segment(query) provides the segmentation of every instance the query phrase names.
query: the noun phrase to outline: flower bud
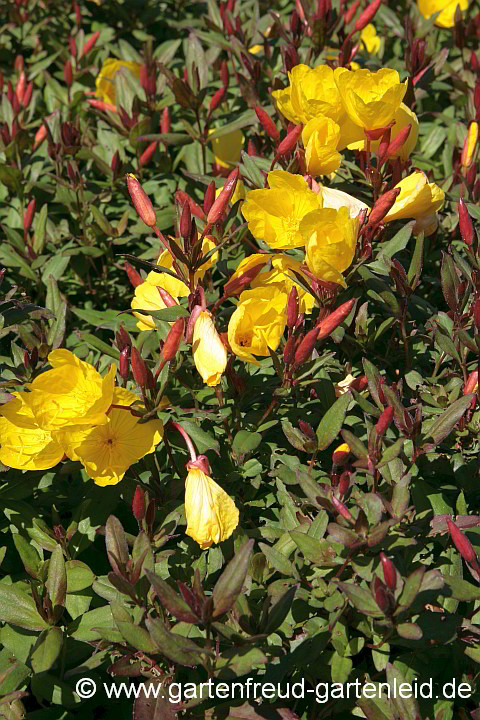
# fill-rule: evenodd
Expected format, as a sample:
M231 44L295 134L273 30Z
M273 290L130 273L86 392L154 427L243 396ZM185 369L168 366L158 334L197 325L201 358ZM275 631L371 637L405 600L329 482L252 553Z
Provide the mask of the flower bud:
M162 113L161 122L161 133L164 134L168 134L170 131L171 124L170 123L170 117L169 108L165 107Z
M98 40L100 36L100 31L97 31L92 35L84 45L82 56L86 56L94 47Z
M67 86L69 89L72 85L73 81L73 74L72 63L71 59L69 59L65 62L64 67L64 79Z
M220 75L224 88L227 89L229 85L229 77L228 64L227 60L223 60L221 66L220 71Z
M374 0L361 14L357 20L355 26L355 31L360 31L364 29L372 20L377 12L381 4L382 0Z
M264 267L264 263L259 263L247 270L241 275L228 281L224 287L224 297L226 297L239 294L245 287L251 283Z
M474 309L473 316L477 331L480 331L480 297L477 297L474 304Z
M194 329L197 320L201 313L205 309L200 305L195 305L192 310L190 317L187 324L186 339L186 343L191 343L193 339Z
M225 87L221 87L220 89L216 91L212 98L210 102L209 111L209 115L221 104L224 99L226 95L226 91Z
M316 344L319 332L319 328L315 327L305 335L297 349L295 353L295 365L300 365L309 359L311 355Z
M120 354L119 367L119 373L124 382L128 381L129 373L129 365L130 347L126 345L123 349Z
M378 198L368 218L368 224L372 226L378 225L388 213L393 206L397 197L401 193L401 188L394 188L388 191Z
M344 497L348 491L350 484L350 477L351 473L346 469L341 475L338 484L338 492L340 497Z
M127 184L129 192L136 210L138 214L145 224L150 227L154 227L156 224L156 214L150 199L135 176L129 172L127 175Z
M183 208L180 220L180 234L186 241L190 238L192 227L192 221L190 207L187 201L183 206Z
M461 164L463 168L469 168L472 163L477 143L478 137L478 123L474 120L470 125L468 131L467 136L465 140L461 157Z
M447 519L448 530L449 530L452 540L455 546L464 560L468 563L477 563L477 557L476 552L469 540L451 519Z
M351 8L348 8L344 14L344 24L347 25L352 21L361 3L361 0L355 0L350 7Z
M175 199L178 204L182 206L188 204L191 214L203 221L205 220L205 214L201 207L184 191L178 189L175 194Z
M203 205L204 211L207 214L210 210L215 200L216 194L216 186L215 181L211 181L211 183L209 184L205 193Z
M15 94L20 105L22 104L26 87L26 76L24 71L22 70L18 81L16 87Z
M394 413L394 407L388 406L383 412L378 421L375 427L377 435L377 437L383 437L383 436L390 425L393 419Z
M299 426L302 432L306 435L311 439L316 439L316 434L311 425L303 420L299 420Z
M295 148L303 130L303 124L301 123L294 127L280 143L277 148L276 153L276 157L278 158L291 152Z
M294 359L295 354L295 350L297 339L292 334L288 339L285 345L284 350L284 363L287 365L291 364Z
M479 373L478 369L471 372L464 387L464 395L467 395L473 393L477 390L478 386Z
M331 500L334 507L337 512L349 522L353 521L353 517L347 507L340 501L334 496L332 496Z
M165 341L162 352L164 360L167 362L171 361L176 355L183 338L185 327L185 322L183 316L175 322L170 330L166 340Z
M136 382L140 388L144 389L147 384L147 367L138 350L135 346L132 346L131 351L131 356L132 370L133 376Z
M92 98L88 98L88 103L93 107L97 109L101 110L105 112L109 111L112 112L117 112L117 108L116 106L106 102Z
M394 157L398 152L400 148L404 145L408 138L412 128L412 124L410 123L400 131L396 137L389 145L386 151L386 157Z
M298 300L298 294L297 289L294 284L289 295L288 301L287 316L287 325L290 329L294 328L298 318L299 305Z
M389 595L386 586L382 582L378 576L375 576L373 583L373 591L376 603L380 609L383 613L387 614L389 610L391 605L389 599Z
M134 288L144 283L144 279L142 278L140 274L131 264L126 261L124 264L124 268L131 283Z
M261 106L256 106L255 111L258 118L264 129L271 138L277 142L280 138L280 132L273 121L265 110Z
M471 248L474 238L474 232L473 223L468 211L467 207L462 197L457 205L457 208L459 216L459 222L460 234L464 242Z
M143 489L140 485L137 485L134 495L132 503L132 511L135 518L139 523L144 519L145 515L145 493Z
M74 36L69 36L68 41L71 54L75 58L77 54L77 49L76 40Z
M235 190L240 173L240 168L235 168L229 175L223 188L219 195L213 203L207 215L207 222L210 226L215 224L221 218Z
M333 466L337 467L345 465L350 455L350 446L346 443L342 443L333 451L332 458Z
M27 85L23 99L23 104L24 108L28 108L29 105L32 97L33 91L33 81L31 81Z
M319 322L316 326L319 332L318 335L318 340L321 340L329 336L349 315L356 301L354 298L340 305L340 306L324 319Z
M117 346L120 352L126 347L130 348L132 344L131 339L124 325L122 323L116 333L115 337Z
M395 567L393 563L385 554L386 553L380 552L380 558L382 563L384 575L385 582L387 586L391 591L395 591L397 583L397 575Z
M139 159L139 167L143 167L149 164L153 157L158 146L158 142L154 141L148 145L148 146L141 155Z
M29 203L25 212L24 217L24 233L28 233L32 225L36 210L36 200L34 197Z

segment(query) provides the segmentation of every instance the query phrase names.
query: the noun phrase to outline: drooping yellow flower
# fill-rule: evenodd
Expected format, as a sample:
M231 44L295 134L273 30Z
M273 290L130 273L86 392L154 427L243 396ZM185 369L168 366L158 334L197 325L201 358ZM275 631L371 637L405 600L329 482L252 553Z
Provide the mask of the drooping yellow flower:
M305 126L302 133L302 138L305 149L305 157L308 173L312 175L320 175L329 174L337 170L340 166L342 160L342 156L336 149L340 139L340 126L328 117L320 116L309 121Z
M443 206L445 194L443 190L434 183L429 183L426 175L421 171L416 171L399 182L395 187L400 188L401 192L397 197L393 206L385 217L383 222L387 222L400 219L413 218L417 221L412 232L416 233L424 232L426 236L434 233L438 225L437 211Z
M337 283L345 287L346 283L341 273L349 267L354 258L359 226L357 218L351 218L347 207L342 207L338 210L324 208L311 213L304 218L300 226L300 230L305 239L306 253L306 261L310 271L323 280Z
M454 26L455 22L455 14L457 5L459 5L462 12L466 11L468 7L468 0L418 0L418 7L422 15L427 19L431 17L434 13L440 12L440 15L435 19L435 24L441 27L449 28Z
M461 157L461 163L463 168L468 169L471 165L473 161L477 144L479 132L479 127L477 121L470 122Z
M322 197L311 190L303 176L292 174L282 170L274 170L268 174L269 189L258 189L248 192L246 199L242 206L242 213L248 223L249 229L256 238L264 240L272 249L292 249L303 245L304 241L298 229L301 219L309 212L322 207Z
M398 71L384 67L376 72L363 69L352 71L341 67L335 69L334 76L342 101L344 109L354 124L367 130L371 130L387 126L393 118L407 90L407 81L401 84Z
M68 457L73 460L81 462L89 476L99 485L103 486L116 484L121 481L128 468L147 454L152 453L163 437L163 422L156 418L143 423L130 412L129 408L139 397L126 389L115 387L112 404L124 406L111 408L106 417L106 424L88 427L74 426L55 432L55 437L63 446Z
M241 130L234 130L211 141L216 164L224 168L231 168L240 161L245 138ZM211 128L209 134L215 133L216 128Z
M391 129L391 142L395 139L401 130L411 123L412 126L407 140L403 145L393 156L405 160L409 158L417 143L419 132L419 123L416 114L402 102L395 113L394 118L395 123ZM348 149L355 150L365 150L367 144L364 135L359 140L348 144ZM371 141L370 147L371 151L376 153L380 144L381 140Z
M219 543L229 538L237 526L239 519L239 512L230 496L210 477L197 467L191 467L188 471L185 489L185 512L187 523L186 534L195 540L202 549L207 549L214 543Z
M298 64L288 74L290 84L286 89L274 91L272 94L276 101L279 110L290 121L296 123L306 123L310 120L319 116L326 116L340 124L340 120L344 114L342 103L334 78L333 70L327 65L320 65L313 69L304 64Z
M233 352L243 360L258 364L254 356L269 356L269 348L273 350L277 349L285 328L288 297L285 293L281 292L274 286L263 286L255 289L244 291L240 296L238 305L231 317L228 326L228 341Z
M112 402L116 368L113 364L104 379L93 366L79 359L70 351L63 349L56 349L49 354L48 359L53 368L43 373L27 386L32 391L25 394L24 399L30 408L39 427L45 430L53 430L70 425L95 425L107 422L105 414Z
M14 398L0 407L0 461L9 467L24 470L44 470L55 466L61 461L65 454L63 448L52 436L50 432L39 427L31 409L25 401L26 392L15 392Z
M202 311L196 321L194 328L192 348L195 365L204 382L209 386L215 386L219 384L227 363L227 351L215 327L211 314L207 311Z
M112 58L107 58L104 63L96 79L96 96L106 102L115 105L116 103L116 93L115 80L118 72L126 70L132 72L139 80L142 65L138 63L129 61L125 61Z
M376 55L379 51L381 47L381 39L377 35L375 26L371 22L362 30L360 35L360 39L369 54L370 53Z

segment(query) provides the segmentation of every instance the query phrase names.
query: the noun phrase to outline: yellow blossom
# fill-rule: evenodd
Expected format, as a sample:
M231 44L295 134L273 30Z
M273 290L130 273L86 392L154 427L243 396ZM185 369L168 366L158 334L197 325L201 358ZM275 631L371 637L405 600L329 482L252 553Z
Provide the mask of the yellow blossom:
M449 28L454 26L455 22L455 15L457 4L463 12L467 10L468 6L468 0L418 0L418 7L422 15L427 19L431 17L434 13L440 12L439 16L435 19L435 24L441 27Z
M28 392L15 392L14 398L0 407L0 461L9 467L24 470L44 470L55 466L61 461L65 454L62 446L52 436L50 432L39 427L31 409L25 401Z
M214 543L219 543L229 538L237 526L239 519L239 512L230 496L210 477L199 468L191 467L188 472L185 489L185 512L187 523L186 534L194 539L202 549L207 549Z
M402 102L395 113L394 118L395 123L391 129L391 142L395 139L401 130L402 130L409 124L413 125L406 141L392 157L398 157L403 160L408 160L417 143L419 132L419 123L416 114ZM365 150L367 143L362 129L361 131L363 136L359 136L358 140L348 144L348 149L355 150ZM373 153L376 153L381 141L380 139L370 143L370 148Z
M358 216L362 210L370 209L368 205L345 192L331 187L321 186L321 191L323 198L323 204L324 208L331 208L338 210L342 207L346 207L349 211L350 217L354 218Z
M279 110L290 121L296 123L306 123L310 120L321 115L332 119L339 124L344 112L339 92L335 83L333 70L327 65L320 65L313 69L300 63L292 69L288 74L290 84L286 89L274 91L272 94L276 101Z
M429 183L426 174L420 171L416 171L399 182L395 187L400 188L401 192L397 197L393 206L384 218L384 222L387 222L400 219L413 218L417 221L414 227L414 234L422 231L427 235L433 234L438 226L437 211L444 205L444 191L434 183Z
M219 384L227 363L227 351L215 327L211 314L207 311L202 311L196 321L194 328L192 348L195 365L204 382L209 386L215 386Z
M38 376L27 387L32 391L23 397L31 410L39 427L45 430L51 430L70 425L95 425L107 422L105 414L112 402L116 368L113 364L104 379L93 366L79 359L70 351L63 349L56 349L49 354L48 359L53 368Z
M288 300L286 293L281 292L274 286L266 286L242 292L237 307L230 319L228 327L228 342L234 353L245 361L259 364L253 355L269 356L269 347L272 351L277 349L284 331L286 322L286 311Z
M88 475L99 485L103 486L116 484L121 481L128 468L147 454L152 453L163 437L163 423L158 419L151 419L144 423L139 422L140 418L134 416L128 408L140 397L125 389L116 387L113 396L113 405L119 405L124 407L111 407L106 418L106 424L88 427L74 426L58 431L54 436L64 446L67 456L71 459L82 463Z
M241 130L234 130L211 141L216 164L224 168L231 168L240 161L245 138ZM213 133L217 130L213 128L209 130L209 134Z
M339 125L329 118L321 116L309 121L305 126L302 132L302 138L305 149L305 158L308 172L312 175L320 175L329 174L337 170L340 166L342 160L342 156L336 149L340 139L340 129Z
M369 54L370 53L376 55L379 51L381 47L381 40L377 35L375 26L371 22L362 30L360 35L360 39Z
M472 164L477 144L479 131L478 122L474 121L470 124L465 141L461 157L461 164L465 169L469 168Z
M132 72L139 80L142 65L138 63L129 61L125 61L112 58L107 58L104 63L96 79L96 96L105 102L116 105L116 92L115 81L117 73L125 69Z
M249 191L245 201L242 206L242 214L248 222L248 226L253 235L258 239L264 240L272 249L292 249L303 245L304 241L298 229L300 222L305 215L311 211L322 207L322 196L314 193L308 186L303 176L292 174L282 170L273 170L268 175L268 181L270 189L258 189Z
M408 80L401 84L398 71L387 68L383 68L375 72L364 69L352 71L341 67L335 69L334 76L342 101L345 110L352 122L358 126L368 130L385 127L393 118L406 92Z
M338 283L345 287L346 283L341 273L351 265L355 253L359 224L357 218L351 218L347 207L342 207L338 210L324 208L308 214L303 220L300 226L300 230L305 239L306 253L306 261L309 268L317 277L325 281Z

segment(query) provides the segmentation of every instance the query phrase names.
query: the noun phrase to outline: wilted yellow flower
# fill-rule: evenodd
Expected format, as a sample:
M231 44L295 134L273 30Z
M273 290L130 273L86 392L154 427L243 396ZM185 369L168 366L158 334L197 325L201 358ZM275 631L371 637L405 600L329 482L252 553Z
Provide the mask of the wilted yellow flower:
M248 222L249 229L256 238L264 240L269 246L275 249L292 249L303 245L304 241L298 229L301 219L309 212L322 207L322 197L311 190L303 176L292 174L282 170L274 170L268 174L268 181L270 189L258 189L249 191L241 209L243 215Z
M431 17L434 13L440 12L440 15L436 18L435 23L436 25L447 28L453 27L455 23L455 14L457 5L459 5L462 12L468 9L468 0L418 0L418 7L422 15L427 19Z
M356 379L350 372L343 380L338 382L335 386L335 393L336 397L339 397L347 392L352 384ZM341 445L335 449L338 451L345 448ZM348 448L348 444L344 444L344 445Z
M112 58L107 58L104 63L96 79L96 96L106 102L115 105L116 103L116 93L115 80L118 72L124 69L131 71L139 80L142 65L138 63L129 61L125 61Z
M302 221L300 230L305 240L306 252L306 261L309 268L317 277L326 281L338 283L345 287L346 283L341 273L351 265L355 253L359 224L357 218L351 218L347 207L341 207L338 211L326 208L309 213Z
M277 349L284 331L286 322L286 311L288 300L286 293L281 292L274 286L264 286L241 293L237 307L230 319L228 327L228 342L234 353L245 361L259 364L253 355L269 356L269 348L273 350Z
M103 379L93 366L79 359L70 351L63 349L56 349L49 354L48 359L53 368L43 373L27 386L33 392L25 393L24 400L31 410L39 427L45 430L53 430L70 425L95 425L107 422L105 414L112 402L116 371L116 366L112 365L108 374Z
M202 311L196 321L194 328L192 348L195 365L204 382L209 386L215 386L219 384L227 363L227 351L215 327L211 314L207 311Z
M245 138L241 130L234 130L211 141L216 164L225 168L230 168L240 161ZM213 128L209 130L209 134L213 133L217 130Z
M342 156L336 149L340 139L340 126L328 117L320 116L309 121L305 126L302 132L302 138L305 149L305 158L308 172L312 175L320 175L329 174L337 170L340 166L342 160Z
M467 136L465 140L461 158L462 167L469 168L472 164L477 144L479 131L478 122L474 121L469 125Z
M288 74L290 84L286 89L274 91L272 94L276 101L279 110L290 121L296 123L306 123L310 120L319 116L326 116L340 124L340 120L344 114L341 98L335 82L333 70L327 65L320 65L313 69L304 64L298 64Z
M402 189L393 206L382 221L387 222L400 219L413 218L417 221L414 227L414 233L424 232L426 236L432 234L438 226L437 211L444 205L444 191L434 183L429 183L426 175L421 171L416 171L399 182L395 187Z
M417 143L419 131L419 123L416 114L402 102L395 113L394 118L395 123L391 129L391 142L395 139L401 130L411 123L412 126L409 135L406 141L393 156L405 160L409 158ZM363 136L359 140L348 144L348 149L355 150L366 150L366 140L362 129ZM376 153L381 141L380 139L370 143L370 148L372 152Z
M384 127L392 120L407 90L407 81L400 83L398 71L387 68L383 68L375 72L364 69L352 71L342 67L335 69L334 76L342 101L345 110L352 122L367 130L371 130Z
M21 392L15 392L14 398L0 407L0 461L8 467L25 470L43 470L53 467L58 464L65 454L63 448L52 436L50 432L39 427L30 408L24 400L29 393Z
M381 39L377 35L375 26L371 22L361 31L360 38L361 41L368 53L374 54L378 53L381 47Z
M163 423L158 419L153 419L143 423L139 423L140 418L136 417L128 409L139 397L133 393L123 388L116 387L113 394L113 404L125 406L121 408L112 407L109 411L104 425L85 427L75 425L55 433L55 438L64 446L67 456L71 459L82 463L88 475L99 485L103 486L116 484L121 481L128 468L147 454L152 453L163 437Z
M219 543L229 538L237 526L239 519L239 512L230 496L210 477L197 467L190 467L186 478L185 495L185 514L187 522L186 534L195 540L202 549L207 549L214 543Z

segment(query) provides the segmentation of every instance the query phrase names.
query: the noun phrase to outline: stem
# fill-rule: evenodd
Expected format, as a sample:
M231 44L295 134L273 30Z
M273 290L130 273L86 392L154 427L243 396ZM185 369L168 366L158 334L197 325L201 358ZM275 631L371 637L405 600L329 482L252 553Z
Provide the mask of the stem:
M176 422L171 420L170 423L182 436L186 444L189 451L190 455L192 461L196 461L197 457L195 448L192 441L190 437L181 425Z

